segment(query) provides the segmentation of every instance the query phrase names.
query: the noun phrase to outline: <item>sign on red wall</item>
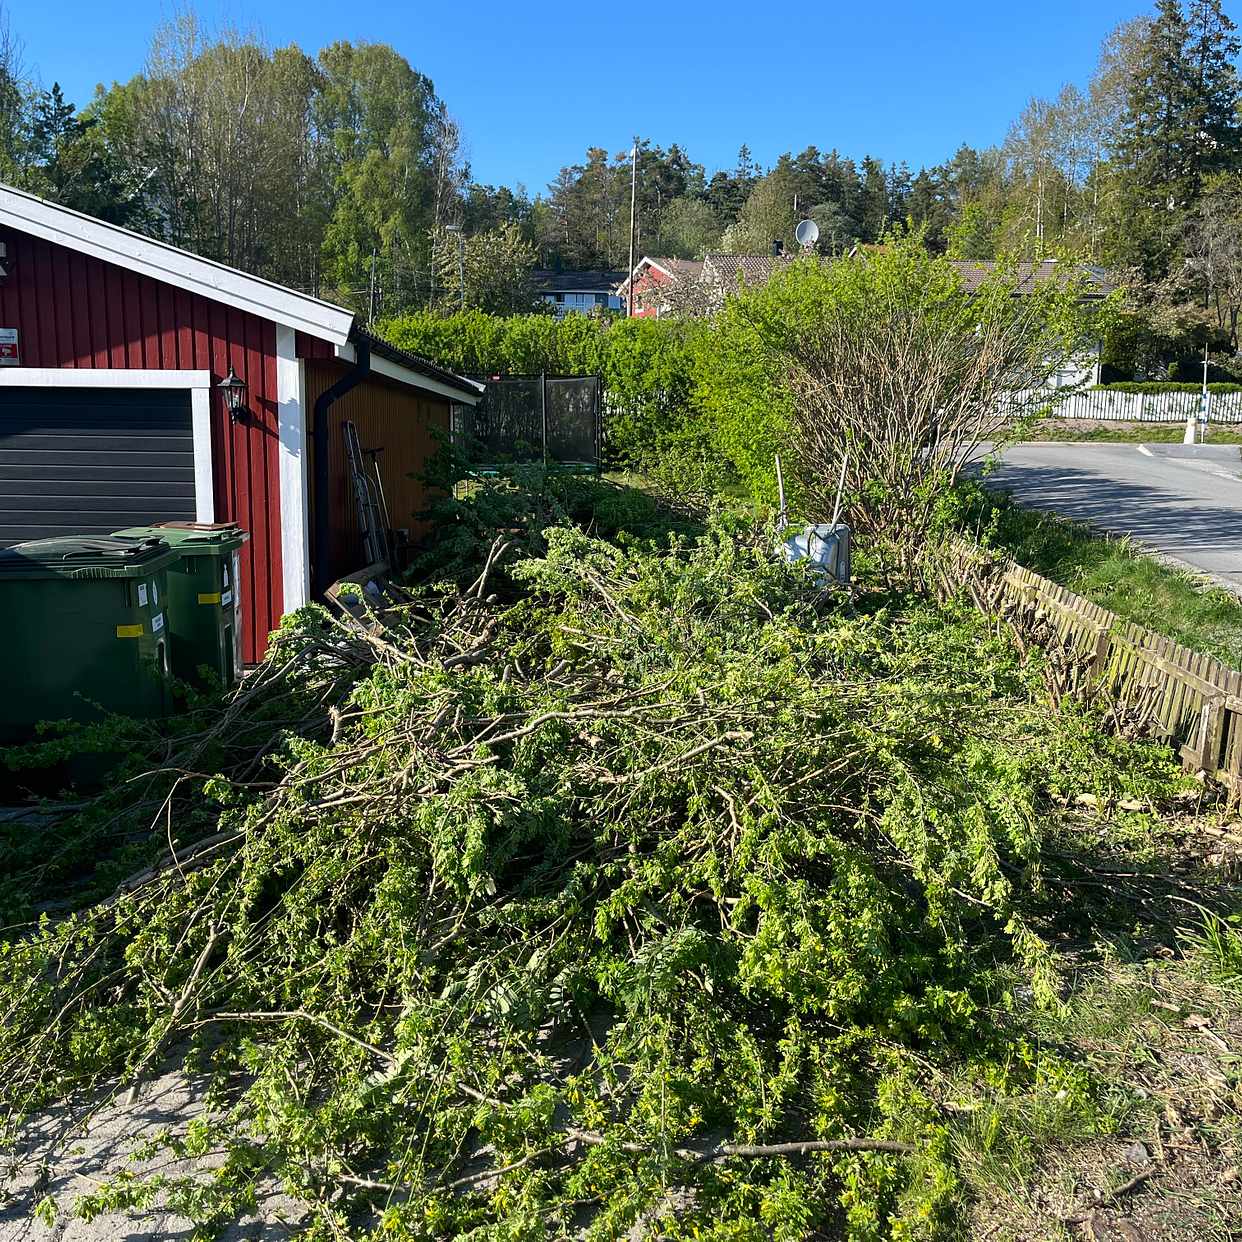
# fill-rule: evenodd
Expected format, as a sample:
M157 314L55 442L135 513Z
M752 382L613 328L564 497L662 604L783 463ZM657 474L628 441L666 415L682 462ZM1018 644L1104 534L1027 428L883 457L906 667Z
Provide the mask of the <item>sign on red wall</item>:
M18 328L0 328L0 365L20 365Z

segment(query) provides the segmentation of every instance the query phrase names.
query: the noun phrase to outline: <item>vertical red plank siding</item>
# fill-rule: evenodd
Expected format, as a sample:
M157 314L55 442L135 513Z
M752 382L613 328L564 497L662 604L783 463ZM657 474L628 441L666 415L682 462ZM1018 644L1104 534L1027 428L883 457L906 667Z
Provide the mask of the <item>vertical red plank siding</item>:
M108 319L104 283L100 266L84 258L83 263L89 294L91 343L89 356L84 365L97 368L108 368L111 364L108 342ZM0 287L0 303L4 296L4 290Z
M53 300L35 296L35 303L38 322L44 344L44 357L60 357L60 352L55 327L55 310L56 304ZM54 284L50 245L43 243L37 245L36 269L42 288ZM46 361L40 365L57 365Z
M65 357L71 365L75 365L78 355L76 342L73 330L73 310L67 301L62 299L55 305L56 329L60 356ZM57 287L72 287L69 271L69 260L70 252L58 247L51 254L53 269L53 279Z
M276 386L276 327L272 322L50 243L6 229L13 265L9 278L0 284L0 327L18 328L21 365L40 368L71 367L118 369L210 369L213 379L211 409L215 520L240 522L252 535L241 556L246 660L261 658L269 631L279 623L283 605L278 458L278 406ZM234 424L214 387L231 367L247 382L248 420Z
M298 331L296 335L296 353L299 359L331 360L336 357L335 350L331 343Z

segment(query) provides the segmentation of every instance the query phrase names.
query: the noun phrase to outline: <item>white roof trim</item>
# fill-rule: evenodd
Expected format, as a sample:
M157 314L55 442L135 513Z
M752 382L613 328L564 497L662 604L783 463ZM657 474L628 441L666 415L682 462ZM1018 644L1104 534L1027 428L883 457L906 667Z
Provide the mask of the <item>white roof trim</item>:
M133 232L0 184L0 229L6 226L250 313L339 346L347 341L355 318L351 311L256 277Z
M0 369L0 387L102 388L111 389L151 388L172 389L209 389L213 384L210 370L189 369L69 368L37 368L18 366Z
M674 273L648 256L644 256L636 262L633 273L619 284L616 288L617 293L628 289L635 274L643 267L654 268L673 280L678 279Z
M477 394L473 396L457 388L452 387L412 369L395 362L372 351L370 365L373 374L445 397L458 404L476 405L486 390L485 385L460 377L473 388L477 389ZM357 361L356 348L351 342L336 347L336 357L342 361L353 364Z

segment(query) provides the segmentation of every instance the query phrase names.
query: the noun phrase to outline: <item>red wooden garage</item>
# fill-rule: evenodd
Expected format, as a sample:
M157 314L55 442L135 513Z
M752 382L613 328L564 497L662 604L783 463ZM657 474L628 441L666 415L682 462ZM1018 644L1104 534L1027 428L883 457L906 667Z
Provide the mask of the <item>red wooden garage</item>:
M66 533L101 532L160 520L237 521L251 533L241 565L246 659L259 659L279 618L365 562L343 448L342 423L352 420L365 447L384 449L378 459L392 524L417 536L426 493L416 478L437 446L436 431L448 432L452 403L476 404L481 386L368 335L350 311L0 185L0 546ZM231 372L246 385L233 415L220 384Z

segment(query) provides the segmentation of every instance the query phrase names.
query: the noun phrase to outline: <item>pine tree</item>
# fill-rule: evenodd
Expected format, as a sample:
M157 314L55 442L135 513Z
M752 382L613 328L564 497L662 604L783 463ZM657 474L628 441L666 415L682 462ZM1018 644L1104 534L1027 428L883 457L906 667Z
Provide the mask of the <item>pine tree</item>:
M912 184L912 177L908 164L904 160L897 164L890 164L886 178L889 203L888 210L889 223L904 221L907 217Z
M1239 81L1233 62L1240 48L1233 23L1221 9L1221 0L1190 0L1188 15L1178 0L1159 0L1157 13L1140 48L1135 71L1128 87L1118 151L1131 183L1148 205L1172 210L1194 205L1204 177L1233 165L1242 151L1242 135L1236 115Z
M924 168L917 174L911 186L907 207L908 217L913 225L924 228L927 244L934 251L943 252L945 241L945 230L951 222L951 211L948 201L948 190L940 168Z
M889 210L888 181L880 161L868 155L862 162L862 178L860 220L863 240L869 242L879 242L891 221Z
M1242 136L1237 117L1239 82L1233 61L1240 49L1233 22L1221 11L1221 0L1190 0L1186 11L1179 0L1158 0L1157 13L1134 52L1116 144L1118 197L1115 207L1125 227L1116 232L1110 249L1113 262L1143 269L1149 278L1161 278L1170 270L1187 213L1194 210L1206 177L1235 166L1242 152Z
M49 169L54 168L62 152L85 134L90 127L90 122L78 119L76 107L65 100L60 84L54 82L50 91L41 91L34 102L30 133L30 153L35 160Z
M35 192L75 209L119 224L131 224L140 210L139 196L122 183L114 154L98 132L99 118L93 108L81 113L65 97L58 82L50 90L36 92L31 103L26 148L26 182Z
M1235 24L1221 9L1221 0L1190 0L1187 17L1188 38L1185 51L1193 89L1188 119L1188 170L1196 197L1205 177L1236 166L1242 147L1242 135L1237 116L1239 81L1234 62L1242 45L1237 37Z
M1157 16L1150 27L1139 54L1135 74L1128 87L1121 125L1119 153L1134 188L1153 203L1185 190L1186 165L1183 147L1191 104L1185 50L1188 33L1179 0L1159 0Z

